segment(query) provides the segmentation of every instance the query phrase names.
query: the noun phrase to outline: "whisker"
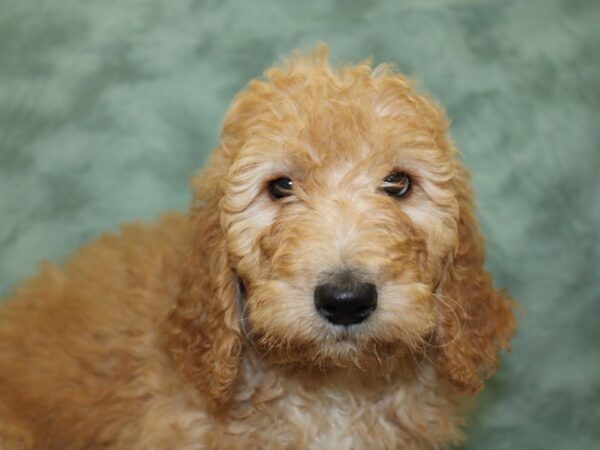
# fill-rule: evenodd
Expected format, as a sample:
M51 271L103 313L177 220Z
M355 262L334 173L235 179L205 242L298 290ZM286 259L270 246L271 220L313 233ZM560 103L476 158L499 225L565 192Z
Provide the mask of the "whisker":
M459 307L462 313L463 317L467 317L466 312L462 306L459 301L448 296L443 295L438 293L434 293L435 298L445 305L446 308L452 312L452 314L456 321L458 328L456 333L450 341L442 345L436 345L431 343L425 342L429 347L436 348L442 348L446 347L450 345L454 342L461 336L464 326L455 310L450 306L449 302L452 301L455 305Z

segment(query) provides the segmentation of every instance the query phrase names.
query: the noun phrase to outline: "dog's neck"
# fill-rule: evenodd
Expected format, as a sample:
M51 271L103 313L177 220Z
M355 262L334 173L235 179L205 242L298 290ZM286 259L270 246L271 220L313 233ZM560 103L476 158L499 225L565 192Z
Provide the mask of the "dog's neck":
M282 364L271 361L249 345L244 349L240 371L240 380L245 392L242 397L248 395L250 391L258 392L266 389L274 389L273 393L281 390L282 394L293 391L303 391L307 393L316 394L320 392L336 392L341 396L361 396L372 399L389 395L391 392L424 383L432 383L436 378L435 371L429 363L425 362L416 363L410 355L400 359L401 363L395 362L392 369L388 368L374 367L361 368L353 366L341 367L328 367L312 365L307 362L302 362Z
M228 420L221 423L216 432L221 446L228 435L234 440L241 434L255 433L263 448L281 448L285 441L288 448L335 448L341 442L353 442L353 448L364 448L373 440L371 432L384 442L395 443L390 448L410 448L437 447L442 442L457 439L460 434L456 427L459 422L454 413L456 405L445 384L440 382L433 368L427 361L405 372L395 372L393 377L383 376L373 368L369 371L341 367L328 369L297 365L285 366L271 363L251 349L246 349L243 354L237 387L227 414ZM445 432L439 435L430 433L430 429L441 429Z

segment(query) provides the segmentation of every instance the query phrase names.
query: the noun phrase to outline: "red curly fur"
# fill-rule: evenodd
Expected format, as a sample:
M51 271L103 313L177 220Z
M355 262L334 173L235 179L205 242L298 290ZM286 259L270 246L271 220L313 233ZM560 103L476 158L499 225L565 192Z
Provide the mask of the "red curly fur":
M482 377L492 376L499 362L499 349L509 349L509 341L515 331L515 319L512 312L513 302L506 294L493 288L491 275L484 270L484 244L479 232L473 212L471 195L463 186L455 187L459 197L458 243L456 250L450 255L448 267L437 290L442 298L442 312L437 334L442 351L439 356L438 369L446 375L457 387L463 391L475 394L483 388ZM463 180L468 180L468 174L462 173Z
M195 197L190 215L169 214L154 225L126 225L119 235L106 235L80 250L61 270L45 263L40 274L22 284L0 309L0 450L105 448L118 449L361 448L406 449L438 448L461 441L461 393L476 394L497 367L499 350L506 347L515 329L511 298L493 288L491 277L484 269L484 246L474 214L469 178L447 136L447 123L443 111L431 99L416 93L408 80L385 65L373 69L366 63L334 70L329 66L325 47L306 55L298 54L283 67L269 70L264 81L253 81L235 100L225 120L221 143L194 184ZM315 284L326 274L350 266L378 285L378 308L365 323L346 329L328 324L315 312L312 297ZM380 192L378 182L398 167L412 174L415 186L407 198L393 199ZM277 202L264 189L269 180L286 175L294 179L294 195Z
M182 371L211 401L212 406L217 408L228 401L231 395L230 388L238 372L238 363L242 345L238 327L234 301L237 287L235 277L228 263L223 233L219 225L219 201L222 196L221 190L213 186L219 186L219 180L208 174L199 181L207 188L200 189L196 201L200 204L192 214L192 240L190 249L186 253L186 263L184 267L180 292L164 328L168 351Z

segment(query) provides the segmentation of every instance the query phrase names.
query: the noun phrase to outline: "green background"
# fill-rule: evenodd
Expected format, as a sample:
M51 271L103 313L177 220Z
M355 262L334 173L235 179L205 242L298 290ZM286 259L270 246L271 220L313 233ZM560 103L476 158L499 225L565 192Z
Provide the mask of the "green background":
M598 242L600 223L600 1L567 0L511 1L427 0L214 1L158 0L68 1L0 0L0 294L5 295L23 276L33 273L40 258L58 262L87 240L128 220L149 219L167 208L184 208L188 202L187 182L218 140L220 123L231 97L251 78L296 47L309 48L322 39L330 44L333 61L351 62L372 54L376 62L394 62L446 105L453 123L452 134L474 176L479 213L489 244L488 266L500 287L507 287L526 309L512 353L504 357L502 369L482 395L467 431L471 438L465 450L600 449L600 246Z

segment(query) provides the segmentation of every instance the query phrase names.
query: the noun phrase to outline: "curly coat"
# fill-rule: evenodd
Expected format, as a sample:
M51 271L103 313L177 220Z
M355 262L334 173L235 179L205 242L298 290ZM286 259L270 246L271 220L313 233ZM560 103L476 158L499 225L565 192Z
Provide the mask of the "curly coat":
M482 379L492 374L515 329L511 298L493 288L491 276L484 270L484 246L473 211L469 177L447 135L447 121L441 108L432 100L415 92L409 80L385 65L372 69L367 62L338 69L330 68L324 46L306 55L297 54L282 67L268 70L263 81L254 80L234 101L224 123L221 141L208 165L194 181L194 202L189 214L167 214L156 225L126 224L118 235L107 234L80 250L61 270L45 263L39 274L18 287L0 309L0 449L257 449L261 448L314 449L432 449L461 441L463 400L483 389ZM353 269L377 285L378 307L365 323L345 327L328 324L315 311L312 292L323 277L343 269ZM380 190L380 181L395 169L411 174L413 189L405 199L391 198ZM294 194L277 201L268 195L268 182L284 175L294 181Z

